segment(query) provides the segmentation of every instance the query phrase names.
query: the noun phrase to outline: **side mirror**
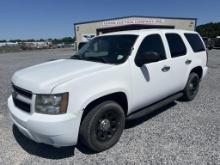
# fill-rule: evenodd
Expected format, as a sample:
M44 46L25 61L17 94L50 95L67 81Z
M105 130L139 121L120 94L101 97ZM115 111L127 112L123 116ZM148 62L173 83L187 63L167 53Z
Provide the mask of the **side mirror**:
M154 51L150 52L144 52L144 53L137 56L135 60L135 62L138 67L142 67L143 65L147 63L156 62L160 60L161 59L159 54L157 52L153 52Z

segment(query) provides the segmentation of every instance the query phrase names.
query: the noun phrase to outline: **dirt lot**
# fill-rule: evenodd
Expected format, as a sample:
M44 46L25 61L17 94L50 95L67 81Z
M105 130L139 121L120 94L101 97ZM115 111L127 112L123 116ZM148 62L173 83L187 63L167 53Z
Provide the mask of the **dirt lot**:
M62 58L67 58L74 53L71 49L58 49L54 50L46 50L25 52L0 54L0 164L75 164L196 164L200 165L207 164L215 165L220 164L220 50L211 50L209 53L209 70L208 74L202 83L199 93L194 101L186 103L177 101L142 119L127 123L126 128L119 142L112 148L104 152L96 154L89 153L83 146L70 147L57 149L50 146L35 143L25 137L13 126L8 114L7 105L7 99L10 94L10 79L13 73L17 70L31 65L36 64L53 59Z

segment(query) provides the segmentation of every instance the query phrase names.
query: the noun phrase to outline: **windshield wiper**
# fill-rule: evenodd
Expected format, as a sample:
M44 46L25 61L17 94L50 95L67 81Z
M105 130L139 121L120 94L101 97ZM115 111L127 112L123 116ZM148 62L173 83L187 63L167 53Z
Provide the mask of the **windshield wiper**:
M72 57L71 55L71 59L77 59L82 60L81 56L77 55L73 55Z
M85 60L90 61L99 62L106 63L108 62L104 59L106 58L100 57L86 57Z
M107 61L102 57L83 57L79 55L74 55L70 57L72 58L71 59L83 60L88 61L98 62L107 63Z

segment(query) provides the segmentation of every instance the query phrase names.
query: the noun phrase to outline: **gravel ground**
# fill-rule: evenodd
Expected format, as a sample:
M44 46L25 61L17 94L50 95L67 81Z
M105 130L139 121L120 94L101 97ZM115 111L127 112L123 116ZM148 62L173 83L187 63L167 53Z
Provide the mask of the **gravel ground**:
M114 147L104 152L96 154L90 153L82 146L62 148L58 149L42 144L37 144L23 136L12 124L7 111L7 99L10 93L10 78L15 71L22 68L48 60L60 58L66 58L73 54L72 49L58 49L56 50L48 50L1 54L0 55L0 164L75 164L185 164L194 164L201 165L206 164L215 165L220 164L220 73L220 50L213 50L209 52L209 70L208 74L202 83L198 95L194 101L186 103L176 101L167 106L162 108L156 112L143 118L132 122L128 122L126 127L120 140Z

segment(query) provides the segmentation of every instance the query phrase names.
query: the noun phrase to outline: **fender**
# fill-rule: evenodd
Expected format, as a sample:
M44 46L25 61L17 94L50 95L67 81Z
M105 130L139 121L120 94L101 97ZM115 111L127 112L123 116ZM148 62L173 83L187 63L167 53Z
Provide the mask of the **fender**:
M95 93L92 95L91 95L85 99L85 100L82 105L80 109L83 110L92 102L100 98L114 93L121 92L125 94L127 98L128 101L129 99L129 95L127 90L120 88L112 88L114 89L109 89L105 91L103 91L99 93ZM129 100L128 102L128 112L129 110Z

